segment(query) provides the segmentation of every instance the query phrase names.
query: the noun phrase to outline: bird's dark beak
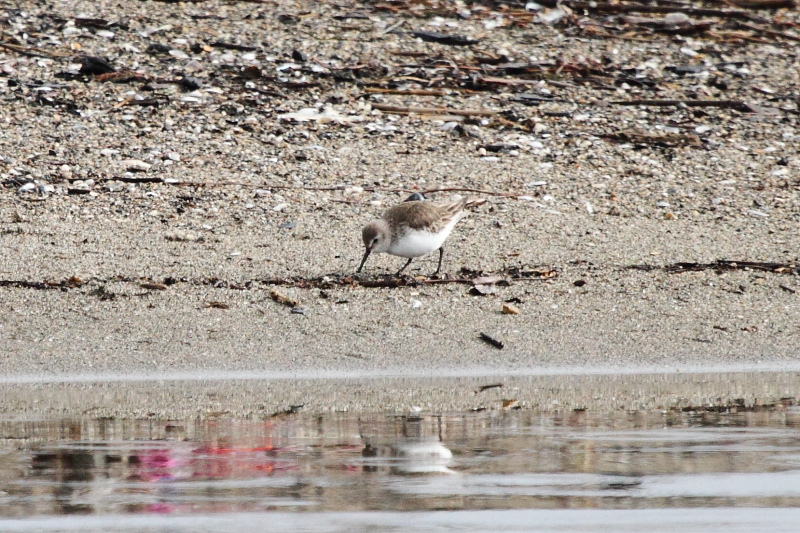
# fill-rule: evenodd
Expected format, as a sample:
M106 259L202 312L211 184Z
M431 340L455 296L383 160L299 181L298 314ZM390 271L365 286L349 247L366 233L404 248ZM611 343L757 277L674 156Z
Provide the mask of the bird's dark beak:
M367 248L360 264L356 272L356 273L360 273L365 263L371 252L371 248Z

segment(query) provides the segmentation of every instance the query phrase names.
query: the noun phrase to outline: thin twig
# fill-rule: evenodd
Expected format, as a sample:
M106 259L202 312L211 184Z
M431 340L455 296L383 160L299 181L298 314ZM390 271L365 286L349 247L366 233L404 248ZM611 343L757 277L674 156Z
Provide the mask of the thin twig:
M493 191L473 188L463 188L454 187L450 188L438 188L421 191L423 195L431 194L441 192L469 192L493 196L515 198L522 195L524 193L513 193Z
M0 47L20 53L20 54L34 57L61 58L70 57L70 54L66 54L57 52L52 53L43 50L0 41Z
M382 31L381 30L380 35L385 35L397 29L402 26L405 22L404 18L398 22L391 25L386 28Z
M326 191L344 191L351 185L315 186L306 186L271 184L254 184L230 181L213 182L165 181L158 178L127 178L112 177L98 180L100 181L111 181L115 180L138 183L161 183L165 185L192 187L207 187L232 186L251 187L260 189ZM430 194L442 192L468 192L493 196L515 198L525 193L520 193L496 191L472 188L453 187L435 188L422 191L422 194ZM407 193L420 192L414 189L402 188L368 187L363 187L364 191L375 192Z
M739 8L757 10L790 9L797 6L797 2L794 0L726 0L725 3Z
M47 200L49 198L40 196L35 196L31 197L21 196L20 199L25 201L32 202L43 202Z
M613 101L610 103L617 105L632 106L636 105L649 106L675 106L684 105L688 107L716 107L733 109L744 112L754 112L754 109L748 104L742 101L728 100L666 100L644 99L635 99L637 100L617 101Z
M557 7L561 4L576 11L583 11L605 13L630 13L634 12L645 13L666 14L679 12L690 16L701 17L713 17L747 19L753 19L751 14L743 10L730 10L699 8L690 6L682 7L671 5L660 6L635 3L620 3L576 1L542 0L538 4L551 8Z
M751 35L745 35L743 31L737 30L709 30L707 33L708 36L716 39L729 41L736 40L753 43L763 44L771 42L768 39Z
M484 109L472 110L463 110L438 107L426 107L404 106L391 105L385 104L373 103L372 107L379 110L390 113L405 114L424 114L447 115L470 116L491 116L499 113L499 110L488 110Z
M800 37L792 34L787 33L769 29L750 24L744 23L739 23L740 27L748 29L771 36L778 37L797 42L800 42Z
M541 80L524 79L516 78L505 78L485 76L486 77L479 77L475 80L479 83L493 84L504 85L532 85L539 84Z
M431 96L446 96L449 92L440 90L410 90L388 89L373 87L367 87L364 92L368 93L402 95Z

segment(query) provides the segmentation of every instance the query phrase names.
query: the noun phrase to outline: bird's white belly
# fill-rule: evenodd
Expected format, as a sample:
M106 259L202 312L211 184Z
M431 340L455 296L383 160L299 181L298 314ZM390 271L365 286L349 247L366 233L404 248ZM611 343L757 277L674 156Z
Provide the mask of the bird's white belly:
M410 258L420 257L438 249L444 244L452 229L454 223L444 228L440 233L432 233L425 231L409 229L403 236L391 245L387 252L392 255Z

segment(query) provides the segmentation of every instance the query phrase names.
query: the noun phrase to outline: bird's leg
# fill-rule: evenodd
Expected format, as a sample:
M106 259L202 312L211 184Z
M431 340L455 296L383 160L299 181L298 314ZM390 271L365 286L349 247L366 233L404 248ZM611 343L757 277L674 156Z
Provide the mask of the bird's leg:
M443 257L443 246L439 248L439 258L437 270L432 274L434 275L438 275L441 269Z
M396 275L400 275L410 264L411 263L413 258L409 258L407 262L404 265L396 274Z

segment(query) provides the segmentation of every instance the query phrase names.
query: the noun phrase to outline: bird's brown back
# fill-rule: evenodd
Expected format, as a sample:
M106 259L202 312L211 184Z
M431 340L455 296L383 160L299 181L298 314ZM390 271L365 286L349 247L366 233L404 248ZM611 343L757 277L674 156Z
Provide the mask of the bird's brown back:
M411 229L428 231L436 234L442 229L456 216L463 210L465 203L462 199L461 201L443 204L439 204L428 201L418 201L404 202L393 207L386 211L383 217L394 228L406 227Z

